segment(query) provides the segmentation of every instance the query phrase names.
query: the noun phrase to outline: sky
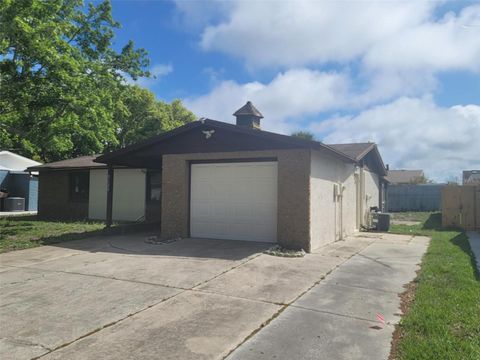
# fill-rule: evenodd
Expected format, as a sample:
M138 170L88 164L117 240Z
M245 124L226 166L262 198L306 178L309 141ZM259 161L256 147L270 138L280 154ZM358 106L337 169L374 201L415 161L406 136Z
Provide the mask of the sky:
M365 0L291 1L138 1L112 0L113 17L123 25L116 32L115 47L120 48L129 40L148 51L151 62L150 69L156 79L139 79L138 84L152 90L160 100L170 101L177 98L198 116L234 123L232 113L249 100L263 113L262 129L287 134L301 130L313 132L318 140L327 143L365 142L370 141L377 143L383 159L393 169L423 169L428 177L437 182L461 179L461 171L465 169L480 169L480 1Z

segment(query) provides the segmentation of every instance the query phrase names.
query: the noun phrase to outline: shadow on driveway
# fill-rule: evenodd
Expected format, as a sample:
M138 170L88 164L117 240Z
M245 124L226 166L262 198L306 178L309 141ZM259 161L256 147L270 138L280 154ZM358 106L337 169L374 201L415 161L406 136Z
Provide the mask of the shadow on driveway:
M181 238L169 243L163 243L153 244L148 242L150 237L155 235L155 233L150 232L123 235L103 236L96 236L74 241L69 241L53 244L53 246L58 247L75 250L86 251L96 253L109 253L158 256L186 257L197 258L212 258L226 260L241 260L247 258L272 246L272 244L255 242L226 240Z

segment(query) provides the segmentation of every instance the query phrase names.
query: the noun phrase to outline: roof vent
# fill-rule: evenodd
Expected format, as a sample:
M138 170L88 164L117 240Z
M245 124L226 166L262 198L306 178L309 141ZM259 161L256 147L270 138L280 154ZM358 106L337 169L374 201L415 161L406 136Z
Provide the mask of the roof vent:
M263 116L258 109L256 109L254 105L249 101L239 109L233 114L236 118L236 126L242 126L253 129L260 129L260 120Z

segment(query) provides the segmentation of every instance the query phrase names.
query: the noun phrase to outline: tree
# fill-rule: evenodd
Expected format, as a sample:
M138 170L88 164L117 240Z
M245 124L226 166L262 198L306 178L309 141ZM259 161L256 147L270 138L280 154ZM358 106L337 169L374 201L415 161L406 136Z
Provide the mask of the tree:
M291 136L303 139L308 140L314 141L315 139L315 135L312 133L308 131L299 131L292 133Z
M127 86L123 92L115 114L115 120L117 127L117 143L111 144L110 148L124 147L165 131L170 130L194 120L195 120L195 115L184 107L180 100L175 100L170 104L156 100L154 94L148 90L135 86Z
M47 161L100 152L107 146L118 143L114 116L118 106L122 106L122 98L125 87L124 75L133 79L150 75L146 69L149 63L144 49L134 49L133 42L128 42L119 53L112 49L113 30L120 25L111 17L111 5L108 0L96 5L90 4L86 10L81 0L25 0L21 1L3 0L0 4L0 147L12 149L23 155Z

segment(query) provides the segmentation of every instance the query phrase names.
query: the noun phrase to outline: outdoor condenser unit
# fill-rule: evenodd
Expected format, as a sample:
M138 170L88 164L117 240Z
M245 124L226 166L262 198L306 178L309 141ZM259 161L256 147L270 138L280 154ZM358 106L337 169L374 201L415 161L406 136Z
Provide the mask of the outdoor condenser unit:
M25 209L25 198L17 197L9 197L4 199L4 211L24 211Z

